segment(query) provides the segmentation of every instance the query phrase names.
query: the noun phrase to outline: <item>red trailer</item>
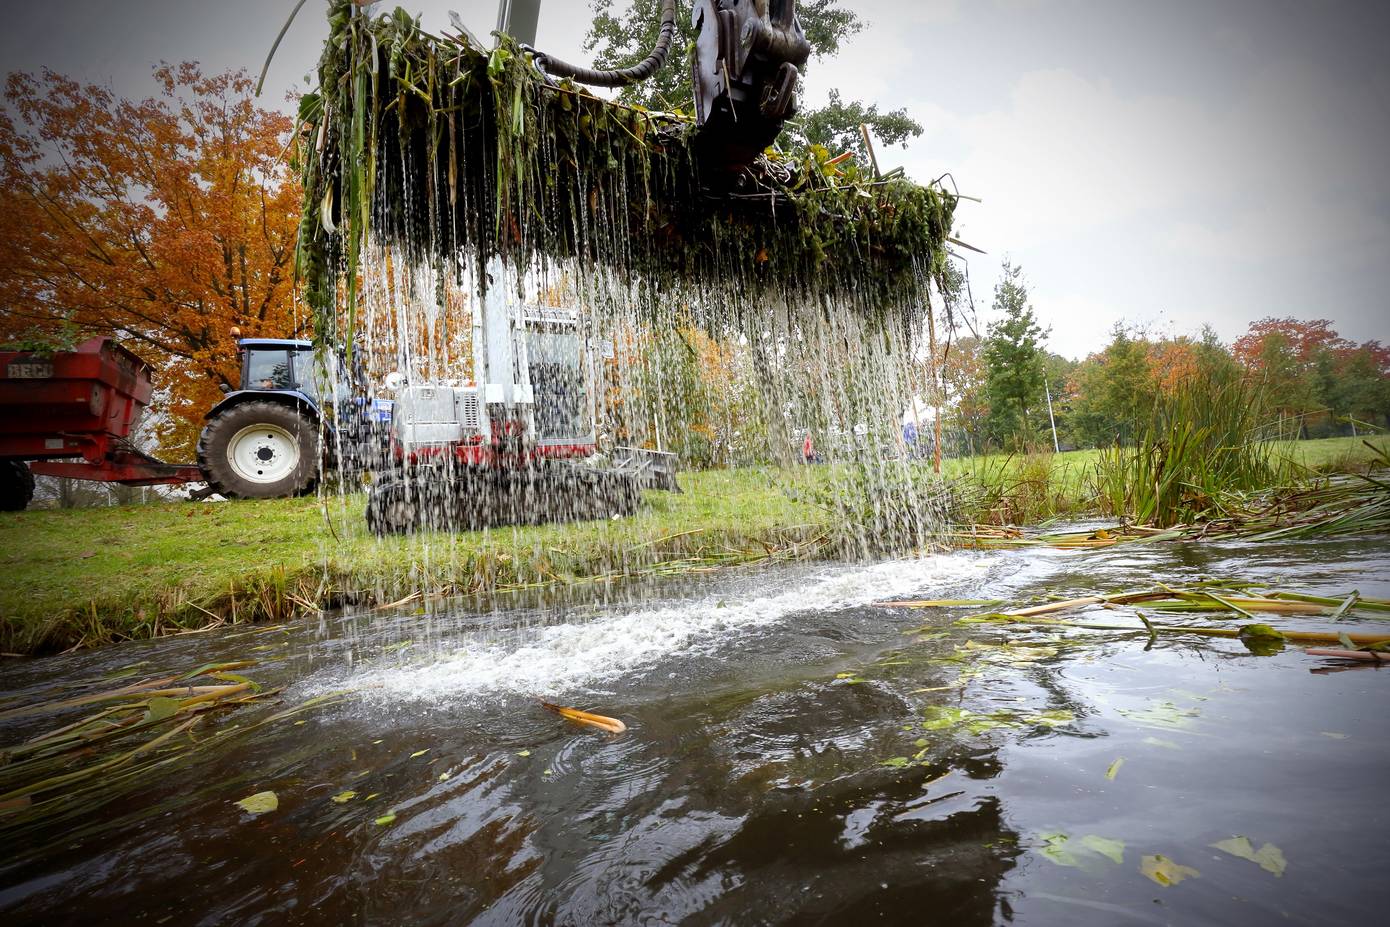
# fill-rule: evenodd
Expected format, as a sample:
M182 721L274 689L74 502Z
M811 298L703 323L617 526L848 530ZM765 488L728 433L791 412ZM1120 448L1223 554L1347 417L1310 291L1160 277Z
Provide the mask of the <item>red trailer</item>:
M134 448L128 440L152 394L151 366L106 336L88 340L71 351L50 353L0 350L0 510L22 510L32 498L34 474L118 483L135 486L194 482L206 479L197 466L166 464Z

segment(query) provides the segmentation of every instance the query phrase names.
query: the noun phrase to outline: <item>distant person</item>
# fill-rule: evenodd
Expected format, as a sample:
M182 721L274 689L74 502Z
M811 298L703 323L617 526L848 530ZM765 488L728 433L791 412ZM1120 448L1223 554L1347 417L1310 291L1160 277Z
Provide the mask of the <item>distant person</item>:
M810 433L808 432L803 442L802 451L804 463L809 464L818 463L819 459L816 453L813 441Z

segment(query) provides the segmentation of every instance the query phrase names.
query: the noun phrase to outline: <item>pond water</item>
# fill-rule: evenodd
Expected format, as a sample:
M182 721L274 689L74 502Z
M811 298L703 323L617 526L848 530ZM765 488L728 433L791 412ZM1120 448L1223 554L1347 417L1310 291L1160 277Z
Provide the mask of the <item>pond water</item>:
M152 675L218 659L259 658L251 677L287 688L277 704L238 709L238 722L325 692L349 690L342 700L267 727L229 749L204 751L43 842L7 846L0 872L0 914L7 923L858 923L1334 923L1366 920L1390 858L1384 785L1390 752L1390 672L1371 667L1339 671L1295 648L1257 657L1237 641L955 623L970 607L913 611L875 606L880 599L914 597L1024 600L1211 576L1263 580L1310 591L1390 597L1390 556L1383 538L1277 544L1146 544L1091 551L960 552L866 565L818 564L719 574L582 607L515 601L484 613L437 605L430 614L344 614L276 629L235 629L1 666L0 687L10 697L132 666ZM591 733L541 709L538 696L622 718L626 734ZM277 810L251 817L232 802L264 789L278 794ZM0 729L7 744L32 732L13 723ZM1139 625L1130 612L1111 611L1103 621Z

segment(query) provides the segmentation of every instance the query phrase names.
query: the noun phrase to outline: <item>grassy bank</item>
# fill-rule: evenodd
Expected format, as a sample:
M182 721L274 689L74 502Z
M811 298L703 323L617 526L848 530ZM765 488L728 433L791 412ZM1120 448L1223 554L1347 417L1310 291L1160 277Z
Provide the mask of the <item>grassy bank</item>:
M0 591L0 652L34 653L201 628L215 622L280 620L315 609L349 603L385 605L418 591L431 595L455 595L594 581L646 572L684 570L797 555L823 531L824 514L777 491L770 473L750 469L683 474L684 494L651 493L641 514L622 520L380 539L366 531L362 496L210 503L186 503L0 514L0 567L8 576Z
M0 652L33 653L203 628L219 622L280 620L343 603L386 605L412 594L453 595L592 583L642 573L681 572L764 560L818 555L829 525L829 513L784 488L825 479L826 467L781 472L757 469L682 474L683 494L649 493L646 508L634 519L377 540L365 530L362 496L227 503L186 503L0 514L0 566L7 578L0 586ZM999 456L946 461L945 476L965 481L967 502L961 516L970 521L1023 524L1094 510L1090 481L1096 450L1027 457ZM1280 449L1307 466L1321 469L1366 466L1371 452L1352 438L1292 443Z

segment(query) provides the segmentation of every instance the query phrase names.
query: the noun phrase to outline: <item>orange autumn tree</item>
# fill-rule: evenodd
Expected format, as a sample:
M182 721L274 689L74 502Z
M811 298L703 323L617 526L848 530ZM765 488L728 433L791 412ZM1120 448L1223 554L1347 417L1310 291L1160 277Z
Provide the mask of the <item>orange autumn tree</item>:
M232 326L248 336L285 337L308 331L308 320L296 315L293 298L295 237L301 193L289 160L290 117L255 105L252 81L244 71L205 76L195 63L155 68L159 95L143 100L124 99L107 88L82 84L47 70L40 75L10 74L5 89L7 109L0 122L0 338L62 331L113 335L157 367L156 386L168 388L156 434L165 453L190 455L205 411L219 396L219 384L237 385L238 373Z

